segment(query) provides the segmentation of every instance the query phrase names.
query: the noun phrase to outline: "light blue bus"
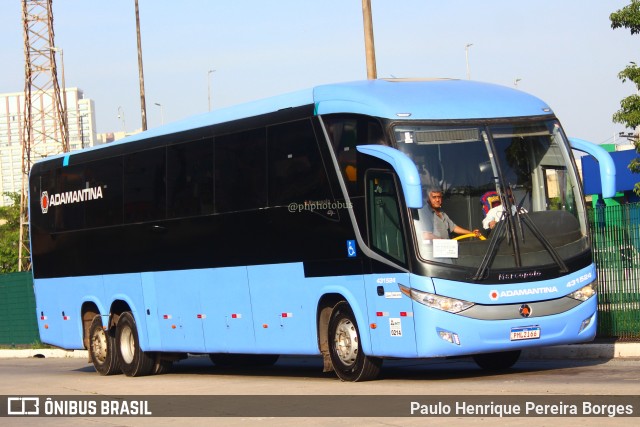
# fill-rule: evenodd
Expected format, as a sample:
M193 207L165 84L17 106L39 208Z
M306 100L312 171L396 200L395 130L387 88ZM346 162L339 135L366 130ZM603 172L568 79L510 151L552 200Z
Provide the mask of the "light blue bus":
M325 371L333 370L344 381L375 379L385 358L418 358L470 356L484 369L506 369L516 362L522 349L593 340L596 329L596 278L581 187L570 144L552 110L544 102L519 90L469 81L393 79L332 84L217 111L135 135L110 144L45 159L33 166L30 177L30 213L31 253L41 341L67 349L87 349L98 373L134 376L163 373L187 354L209 354L215 364L273 364L280 355L322 355ZM594 154L606 169L609 155L578 139L574 147ZM613 171L603 169L603 188L612 191Z

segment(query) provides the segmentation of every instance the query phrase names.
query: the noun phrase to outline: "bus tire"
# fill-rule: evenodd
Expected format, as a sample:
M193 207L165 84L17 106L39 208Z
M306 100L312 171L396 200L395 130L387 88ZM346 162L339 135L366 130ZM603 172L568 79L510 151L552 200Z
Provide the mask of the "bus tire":
M357 323L354 315L349 305L346 301L342 301L335 305L332 311L328 327L329 349L331 361L335 372L342 381L353 381L351 382L373 380L378 376L382 363L382 359L373 357L366 356L363 352Z
M511 368L518 360L521 354L521 350L516 350L514 351L498 352L473 355L473 359L478 366L487 371L502 371Z
M122 373L120 368L113 330L105 331L103 327L101 315L96 315L92 321L89 330L89 346L88 350L91 361L99 374L104 376Z
M154 364L151 374L156 375L162 375L171 372L174 363L170 360L164 360L160 358L160 355L157 355Z
M149 375L153 372L155 361L154 353L143 352L140 348L139 339L135 320L131 312L125 312L121 314L116 327L116 340L119 360L122 371L126 376L133 377Z

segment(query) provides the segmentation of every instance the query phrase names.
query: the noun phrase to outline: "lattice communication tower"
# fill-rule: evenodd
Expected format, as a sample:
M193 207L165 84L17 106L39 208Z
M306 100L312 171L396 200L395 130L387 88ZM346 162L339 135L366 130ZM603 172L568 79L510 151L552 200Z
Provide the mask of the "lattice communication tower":
M68 151L68 130L57 75L53 21L52 0L23 0L22 9L25 61L25 78L22 150L22 186L20 212L19 272L31 269L30 246L29 242L28 179L32 164L44 157Z

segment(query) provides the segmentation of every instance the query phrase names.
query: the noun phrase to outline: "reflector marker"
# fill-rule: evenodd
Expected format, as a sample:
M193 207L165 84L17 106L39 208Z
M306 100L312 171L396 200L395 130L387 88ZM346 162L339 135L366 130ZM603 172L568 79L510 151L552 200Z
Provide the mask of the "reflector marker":
M47 316L44 316L44 315L40 317L40 320L47 320Z
M231 316L232 319L238 319L242 318L242 315L239 313L232 313Z
M281 313L281 317L284 318L288 318L293 317L293 313L287 312L289 313Z
M206 318L206 314L197 314L197 318L200 319L204 319Z
M64 317L63 315L63 320L65 321L70 320L70 316L65 315Z
M384 317L389 316L389 312L376 312L376 316L379 317Z
M400 316L403 317L413 317L413 312L400 312Z
M173 316L169 314L165 314L164 316L163 314L163 319L171 319L172 317Z

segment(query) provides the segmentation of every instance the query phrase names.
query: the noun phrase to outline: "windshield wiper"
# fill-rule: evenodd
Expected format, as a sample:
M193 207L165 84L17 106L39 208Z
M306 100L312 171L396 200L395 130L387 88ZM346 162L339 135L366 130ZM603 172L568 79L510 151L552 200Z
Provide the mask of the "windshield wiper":
M520 233L523 245L525 243L525 239L524 230L522 226L521 214L526 212L527 211L522 208L522 206L526 197L528 193L528 189L522 198L521 198L520 202L515 204L515 214L517 218L518 222L518 229Z
M560 271L563 273L567 273L569 270L565 263L558 253L544 235L537 227L526 212L524 211L519 214L519 218L521 218L525 225L529 228L532 233L540 242L556 264L560 267Z
M500 244L506 235L508 243L513 243L513 255L515 259L516 267L521 267L522 263L520 249L517 237L514 217L512 213L512 204L508 201L503 190L501 193L502 204L505 208L502 213L500 219L496 224L491 233L491 238L486 252L476 272L472 277L472 280L477 281L486 279L489 267L493 262L497 253ZM524 233L518 216L519 227L524 240Z
M492 235L486 252L476 272L471 278L476 282L487 278L489 267L493 262L497 253L499 245L507 234L508 241L513 241L514 245L513 247L516 267L522 267L521 255L515 231L514 215L509 214L511 206L507 205L509 210L505 209L502 214L501 220L498 222L492 231ZM516 206L514 205L516 209L515 216L517 218L518 228L524 244L524 223L531 232L538 240L549 254L555 263L559 266L562 273L569 272L568 268L563 260L555 249L531 219L526 210L522 209L522 201Z
M478 281L486 278L489 266L491 265L497 253L497 249L504 238L506 221L499 221L497 223L492 231L492 235L489 242L489 246L484 256L476 273L472 276L471 280Z
M523 221L531 231L533 235L537 238L554 261L560 268L561 272L568 272L568 268L558 253L543 234L529 217L528 213L525 209L521 208L528 193L528 189L518 204L515 205L515 212L518 222L518 228L520 232L523 245L525 242L524 230L522 225Z

